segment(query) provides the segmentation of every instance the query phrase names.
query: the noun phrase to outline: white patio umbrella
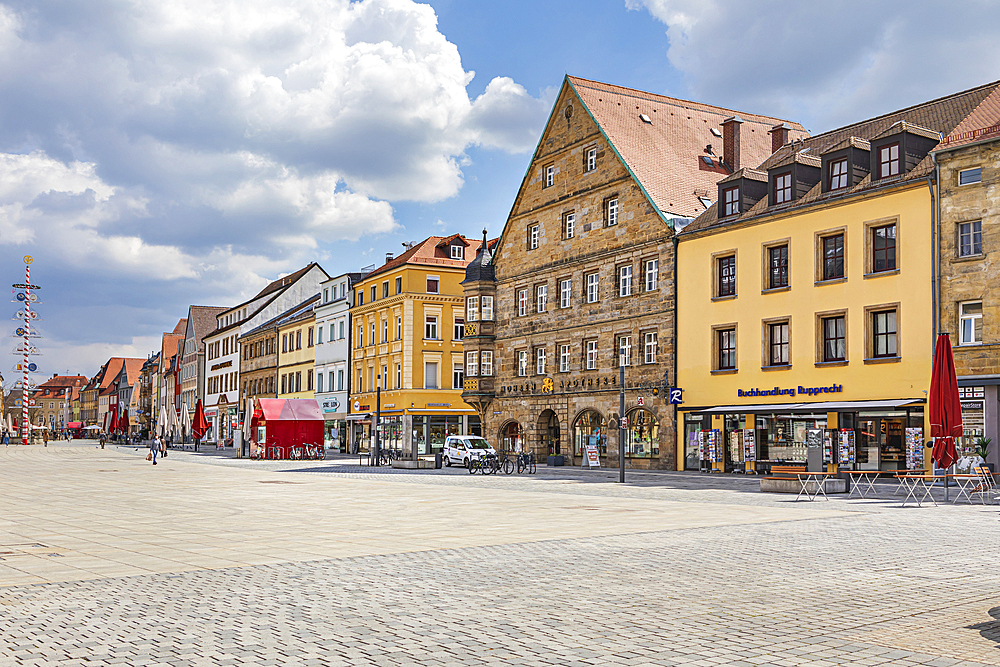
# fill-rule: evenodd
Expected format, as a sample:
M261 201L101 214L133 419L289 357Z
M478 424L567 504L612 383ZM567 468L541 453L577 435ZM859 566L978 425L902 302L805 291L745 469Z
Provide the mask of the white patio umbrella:
M165 406L161 404L157 422L157 434L161 437L165 436L168 426L168 421L167 412Z
M172 407L168 411L168 425L167 427L173 438L177 438L179 434L180 428L176 410Z
M181 415L181 420L180 425L184 432L188 436L192 436L192 425L190 415L186 405L182 404Z

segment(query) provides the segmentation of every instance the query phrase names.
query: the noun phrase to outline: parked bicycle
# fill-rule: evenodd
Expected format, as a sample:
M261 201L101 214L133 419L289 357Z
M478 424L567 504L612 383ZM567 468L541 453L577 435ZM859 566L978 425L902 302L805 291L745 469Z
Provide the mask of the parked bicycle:
M536 474L536 465L534 455L534 453L518 453L516 459L516 472L520 474L525 471L528 474Z

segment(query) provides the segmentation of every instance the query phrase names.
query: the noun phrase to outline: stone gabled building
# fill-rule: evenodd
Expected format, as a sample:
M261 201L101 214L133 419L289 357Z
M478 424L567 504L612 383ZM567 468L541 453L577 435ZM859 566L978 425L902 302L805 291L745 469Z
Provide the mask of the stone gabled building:
M1000 90L998 86L932 152L938 171L938 242L936 252L939 270L935 281L937 310L936 331L950 333L962 399L964 436L961 445L971 449L980 436L994 439L986 461L1000 467L1000 389L1000 219Z
M712 205L717 181L747 163L758 164L772 153L771 129L778 125L792 138L806 136L800 125L573 77L566 77L492 257L496 276L495 340L494 392L466 391L488 419L483 433L505 450L533 450L537 456L560 455L569 463L581 464L585 445L597 445L602 456L617 462L618 436L611 419L619 412L619 358L625 356L626 413L635 427L629 430L626 454L632 467L674 468L673 437L675 414L662 397L665 386L673 381L674 231ZM469 351L482 357L483 341L469 337ZM474 290L466 292L467 299L478 297Z

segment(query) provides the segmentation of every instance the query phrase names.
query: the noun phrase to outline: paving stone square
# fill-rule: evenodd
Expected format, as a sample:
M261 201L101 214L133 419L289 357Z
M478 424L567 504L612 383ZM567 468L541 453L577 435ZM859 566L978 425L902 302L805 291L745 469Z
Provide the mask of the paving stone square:
M541 469L535 477L469 475L460 471L394 472L364 469L347 460L303 463L264 463L176 452L153 468L140 451L79 444L0 448L0 667L11 665L695 665L1000 665L999 507L967 504L900 508L899 499L803 502L753 491L754 480L700 479L693 475L633 474L626 486L611 482L612 475Z

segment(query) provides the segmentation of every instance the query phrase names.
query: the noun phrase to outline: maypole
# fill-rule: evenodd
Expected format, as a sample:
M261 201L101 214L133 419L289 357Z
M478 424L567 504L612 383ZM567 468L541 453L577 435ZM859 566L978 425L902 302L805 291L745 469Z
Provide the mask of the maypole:
M22 372L21 389L21 414L22 445L27 445L30 437L29 406L29 372L35 370L29 358L31 352L30 339L31 303L32 291L41 288L30 283L30 265L34 259L29 255L25 255L23 259L25 266L25 282L21 284L13 284L14 288L22 290L24 304L23 315L23 325L17 330L23 339L22 348L22 359L21 368Z

